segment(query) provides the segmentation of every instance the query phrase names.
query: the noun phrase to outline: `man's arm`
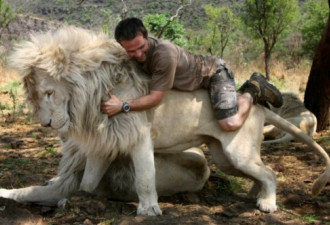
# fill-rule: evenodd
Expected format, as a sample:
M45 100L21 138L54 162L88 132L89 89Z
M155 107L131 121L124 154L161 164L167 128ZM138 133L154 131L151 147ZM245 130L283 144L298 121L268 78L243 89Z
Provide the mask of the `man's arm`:
M158 105L161 101L165 93L165 91L150 91L150 94L143 96L140 97L136 99L127 100L127 101L130 106L130 110L133 111L140 111L144 110L149 109ZM106 114L110 117L122 112L123 101L118 98L118 97L111 93L109 93L109 100L102 102L102 112Z

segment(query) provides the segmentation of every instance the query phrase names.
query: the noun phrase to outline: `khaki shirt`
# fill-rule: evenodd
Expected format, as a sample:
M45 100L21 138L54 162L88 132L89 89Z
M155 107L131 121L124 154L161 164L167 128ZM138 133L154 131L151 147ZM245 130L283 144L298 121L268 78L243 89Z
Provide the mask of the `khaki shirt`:
M205 89L208 85L210 76L214 74L216 70L216 65L218 58L209 56L195 55L175 45L168 41L160 39L149 38L148 39L149 47L147 53L147 58L142 67L147 74L151 76L150 86L150 90L166 91L172 88L185 91L192 91L204 87Z

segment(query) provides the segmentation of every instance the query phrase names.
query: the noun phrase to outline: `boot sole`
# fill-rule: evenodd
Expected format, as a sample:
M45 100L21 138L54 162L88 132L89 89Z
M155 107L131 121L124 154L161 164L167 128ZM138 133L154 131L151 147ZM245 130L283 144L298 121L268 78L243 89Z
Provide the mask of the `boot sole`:
M262 75L258 73L255 73L251 76L250 81L254 81L253 80L257 82L261 85L263 85L264 89L267 89L275 95L273 96L279 96L281 97L273 102L271 101L273 100L265 95L264 94L265 98L264 100L265 100L271 104L275 107L278 108L281 106L282 106L283 102L282 94L280 92L276 87L268 82L267 81ZM265 92L264 90L263 92Z

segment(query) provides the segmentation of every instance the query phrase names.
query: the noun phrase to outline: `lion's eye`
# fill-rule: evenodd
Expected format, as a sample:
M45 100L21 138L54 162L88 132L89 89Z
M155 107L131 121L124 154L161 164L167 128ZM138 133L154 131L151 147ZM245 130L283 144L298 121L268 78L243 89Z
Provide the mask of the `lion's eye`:
M48 98L55 93L55 90L49 90L44 93L46 94Z

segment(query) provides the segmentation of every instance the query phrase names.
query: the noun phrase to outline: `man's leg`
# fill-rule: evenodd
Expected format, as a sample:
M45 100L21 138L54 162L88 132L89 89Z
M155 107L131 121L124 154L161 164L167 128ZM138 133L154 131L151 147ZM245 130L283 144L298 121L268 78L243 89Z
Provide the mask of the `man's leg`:
M254 72L251 76L249 80L248 80L239 88L238 92L243 93L250 93L253 98L253 102L256 103L262 104L262 105L266 102L270 103L271 104L275 107L277 108L281 107L283 103L283 99L281 94L279 90L274 86L268 82L264 76L257 72Z
M217 72L210 78L209 91L212 106L215 111L215 115L221 128L226 131L232 131L240 128L246 119L253 103L259 103L263 105L268 102L276 107L280 107L283 102L281 94L276 87L267 82L265 78L260 73L253 73L249 81L246 81L239 90L242 94L236 98L236 95L234 77L233 73L226 65L223 60L219 60L217 66Z
M253 99L251 95L248 93L243 93L242 95L238 96L237 97L237 104L238 108L237 113L232 116L222 119L218 120L218 123L221 128L226 131L232 131L236 130L242 126L246 119L249 113L253 103Z
M252 97L249 93L241 95L237 98L235 83L234 79L234 75L230 69L228 68L223 60L219 59L217 63L217 68L216 72L210 79L210 83L208 88L212 106L215 112L215 115L221 128L226 131L232 131L238 129L244 122L252 105L253 101Z

